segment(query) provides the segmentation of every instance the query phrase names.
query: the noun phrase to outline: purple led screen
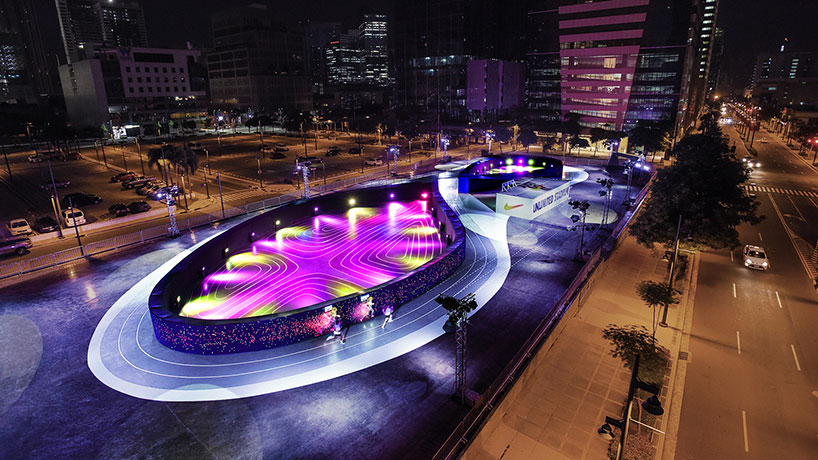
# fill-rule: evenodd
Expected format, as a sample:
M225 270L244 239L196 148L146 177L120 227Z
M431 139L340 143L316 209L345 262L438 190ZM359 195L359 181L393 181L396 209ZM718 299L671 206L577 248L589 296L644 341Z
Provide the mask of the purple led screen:
M425 199L411 202L393 202L380 207L352 207L345 213L315 215L279 229L271 228L268 235L259 234L249 250L230 255L222 267L206 276L181 309L180 316L209 320L238 319L291 311L350 295L387 282L416 269L441 254L445 247L431 215L427 211L428 203Z

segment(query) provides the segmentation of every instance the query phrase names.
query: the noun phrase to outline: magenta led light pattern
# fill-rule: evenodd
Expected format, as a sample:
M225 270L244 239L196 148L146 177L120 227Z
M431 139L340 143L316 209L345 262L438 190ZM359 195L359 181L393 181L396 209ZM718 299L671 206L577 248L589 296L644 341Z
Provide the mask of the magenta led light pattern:
M251 250L231 255L221 269L207 275L190 300L181 309L180 316L211 320L246 318L294 310L353 294L389 281L419 267L442 253L445 247L432 218L427 212L427 200L406 203L394 202L379 208L352 207L344 214L317 215L271 233L253 243Z

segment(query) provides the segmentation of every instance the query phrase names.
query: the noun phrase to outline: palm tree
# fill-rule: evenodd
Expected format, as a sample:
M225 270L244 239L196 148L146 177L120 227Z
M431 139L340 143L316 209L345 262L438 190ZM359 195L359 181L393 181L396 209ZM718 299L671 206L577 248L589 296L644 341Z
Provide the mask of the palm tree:
M159 165L161 161L162 166L160 169L165 179L166 184L170 185L173 179L172 174L168 174L167 165L172 166L176 173L176 184L180 184L179 178L181 173L183 183L181 183L187 187L187 191L190 192L190 186L189 175L193 174L197 171L199 163L199 159L195 152L186 146L181 148L171 145L165 145L159 148L151 149L148 153L149 160L147 166ZM184 194L186 211L188 209L187 194ZM188 176L187 184L184 184L184 177Z

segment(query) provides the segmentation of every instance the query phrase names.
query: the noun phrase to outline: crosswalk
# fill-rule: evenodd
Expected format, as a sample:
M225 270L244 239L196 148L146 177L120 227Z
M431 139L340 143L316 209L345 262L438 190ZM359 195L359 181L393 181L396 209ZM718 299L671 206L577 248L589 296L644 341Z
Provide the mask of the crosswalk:
M751 193L756 192L781 194L786 195L807 197L814 198L818 198L818 192L812 191L777 187L763 186L752 185L748 186L745 186L746 190Z

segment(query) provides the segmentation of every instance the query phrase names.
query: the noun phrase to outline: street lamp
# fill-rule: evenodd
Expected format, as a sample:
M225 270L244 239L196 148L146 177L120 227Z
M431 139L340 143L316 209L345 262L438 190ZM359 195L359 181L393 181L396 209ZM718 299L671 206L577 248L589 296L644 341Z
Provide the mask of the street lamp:
M647 412L657 416L661 415L665 412L657 396L659 390L657 387L641 382L638 378L638 372L640 357L637 353L634 359L628 393L623 418L620 420L607 416L604 423L597 431L601 438L609 441L613 439L612 425L620 429L620 442L617 448L616 460L621 460L623 456L625 444L630 421L636 423L653 431L664 435L665 432L632 418L631 419L632 405L636 389L641 389L653 394L647 400L642 402L641 406Z

